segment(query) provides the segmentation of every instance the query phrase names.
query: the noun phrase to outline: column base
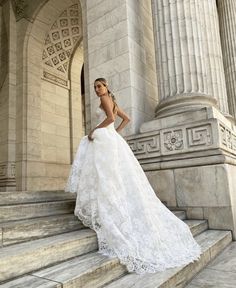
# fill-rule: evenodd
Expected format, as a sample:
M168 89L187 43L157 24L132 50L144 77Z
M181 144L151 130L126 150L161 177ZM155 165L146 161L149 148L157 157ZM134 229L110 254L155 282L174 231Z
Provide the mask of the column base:
M193 111L199 109L207 107L213 107L217 108L217 103L216 99L205 94L195 93L194 95L193 93L189 94L185 94L177 95L173 97L170 97L161 101L158 105L155 110L155 117L157 118L170 116L189 111Z

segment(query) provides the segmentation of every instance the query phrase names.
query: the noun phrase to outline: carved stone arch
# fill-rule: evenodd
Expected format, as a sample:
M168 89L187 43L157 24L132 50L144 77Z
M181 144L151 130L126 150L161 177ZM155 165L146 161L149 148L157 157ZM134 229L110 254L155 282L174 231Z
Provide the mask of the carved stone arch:
M69 96L70 118L70 129L71 140L70 144L71 144L70 148L71 154L71 162L72 164L77 148L78 144L81 138L85 133L85 121L86 117L85 104L85 95L83 94L84 84L81 80L81 77L84 77L83 64L84 66L84 59L83 54L84 50L83 45L83 41L78 41L76 45L74 46L72 51L70 60L68 64L68 80L70 84ZM79 112L78 107L80 107Z
M71 148L69 144L71 140L69 133L70 120L67 116L70 111L58 107L57 98L61 95L66 107L68 100L63 91L69 91L69 85L61 85L55 81L51 80L49 84L53 84L49 90L50 94L48 100L55 99L54 104L46 106L48 110L52 107L57 110L58 115L51 114L45 110L46 105L51 103L43 103L42 89L43 85L47 82L43 76L43 72L46 66L42 59L43 52L47 35L58 18L62 17L64 11L76 4L81 5L80 19L85 14L83 0L81 4L79 0L51 0L47 1L43 0L37 7L37 11L31 13L32 17L30 23L23 19L17 22L19 34L17 48L19 52L17 55L17 106L18 108L16 117L17 133L16 138L17 144L16 158L18 159L16 166L17 190L40 190L51 189L58 190L62 189L67 177L71 162ZM53 75L65 81L69 81L69 74L56 69L58 65L46 70ZM71 37L81 35L81 38L74 39L73 48L81 41L82 33L82 23L78 33ZM55 142L56 146L51 145L47 151L44 148L45 143L50 142L51 137L51 142ZM68 130L56 126L61 120L61 126L68 127ZM57 132L53 136L53 129ZM62 60L61 65L66 64ZM63 33L61 28L59 33ZM41 119L45 119L44 124ZM50 123L47 127L46 122ZM69 51L64 49L65 53ZM71 29L68 33L72 33ZM65 59L69 60L69 56ZM56 91L52 90L56 87ZM54 118L53 122L50 118Z

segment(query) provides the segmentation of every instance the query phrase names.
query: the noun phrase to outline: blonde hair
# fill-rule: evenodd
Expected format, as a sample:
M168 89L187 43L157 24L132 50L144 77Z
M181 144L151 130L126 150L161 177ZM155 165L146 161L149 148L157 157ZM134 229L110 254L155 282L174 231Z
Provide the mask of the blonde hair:
M113 93L109 90L108 85L108 83L106 79L104 78L97 78L94 82L94 83L98 81L99 82L101 82L107 89L109 97L110 95L114 104L113 110L113 114L114 112L115 114L118 109L118 105L116 101L116 99Z

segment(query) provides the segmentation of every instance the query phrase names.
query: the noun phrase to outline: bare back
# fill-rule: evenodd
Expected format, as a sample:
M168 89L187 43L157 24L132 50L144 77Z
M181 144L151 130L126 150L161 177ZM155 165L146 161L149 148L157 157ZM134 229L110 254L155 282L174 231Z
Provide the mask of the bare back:
M113 104L115 103L113 102L111 97L109 95L109 101L110 99L109 104L110 104L109 106L113 108L111 108L113 116L116 119L117 116L124 120L125 120L129 119L128 115L117 105ZM108 110L107 112L105 106L104 108L101 102L99 107L103 109L105 112L107 116L108 114Z

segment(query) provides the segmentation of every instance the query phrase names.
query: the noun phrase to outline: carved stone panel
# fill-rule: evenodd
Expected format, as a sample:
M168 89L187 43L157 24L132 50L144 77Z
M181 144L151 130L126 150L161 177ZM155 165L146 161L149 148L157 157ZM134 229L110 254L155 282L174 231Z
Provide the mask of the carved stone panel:
M206 124L196 125L191 124L185 125L180 126L177 128L164 129L160 131L161 139L161 154L163 155L180 153L191 152L201 150L213 144L213 135L212 131L211 122Z
M184 148L183 139L183 134L185 132L181 129L177 129L175 130L163 132L163 149L167 151L181 150Z
M236 152L236 133L228 127L222 123L219 123L220 140L220 144L223 149L229 150L234 153Z
M43 67L43 78L56 83L57 84L68 87L68 76L70 59L74 50L78 43L80 43L82 39L82 19L81 10L78 4L74 4L62 12L56 21L55 21L46 37L43 51L42 55Z
M127 141L130 146L131 149L136 156L140 159L144 157L152 157L160 155L160 135L158 134L154 134L154 135L139 137L138 137L135 139L129 140Z
M211 136L212 135L211 130L211 124L207 125L191 128L187 128L187 139L188 147L204 146L211 145L213 140Z
M163 129L156 131L152 131L145 133L140 134L127 137L127 141L131 148L134 153L138 159L145 159L168 155L180 154L192 152L196 152L203 151L207 149L214 149L219 148L219 143L217 143L217 137L212 137L218 133L217 121L208 121L202 122L194 124L192 123L176 127Z

